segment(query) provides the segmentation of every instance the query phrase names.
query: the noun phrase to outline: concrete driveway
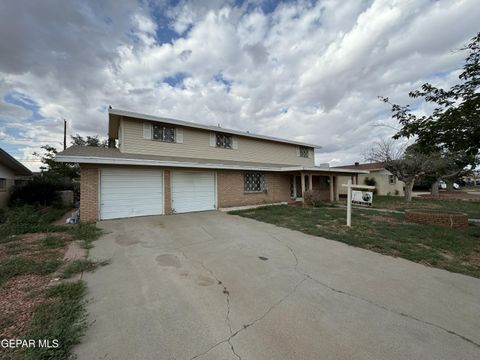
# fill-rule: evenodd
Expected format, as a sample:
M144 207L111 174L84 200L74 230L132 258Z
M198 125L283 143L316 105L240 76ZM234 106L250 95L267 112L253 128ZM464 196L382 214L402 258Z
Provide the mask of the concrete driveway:
M91 255L95 258L111 258L111 264L85 276L92 299L88 307L93 323L82 342L76 349L79 359L270 359L480 359L480 280L398 259L252 220L216 212L201 213L107 221L98 224L109 233L97 241Z

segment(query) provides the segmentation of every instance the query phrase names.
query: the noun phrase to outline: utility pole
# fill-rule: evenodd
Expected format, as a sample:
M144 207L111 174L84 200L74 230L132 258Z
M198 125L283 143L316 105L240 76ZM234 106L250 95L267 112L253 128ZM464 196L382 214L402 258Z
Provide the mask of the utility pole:
M64 120L64 140L63 142L64 146L64 150L66 150L66 136L67 126L67 122L65 118Z

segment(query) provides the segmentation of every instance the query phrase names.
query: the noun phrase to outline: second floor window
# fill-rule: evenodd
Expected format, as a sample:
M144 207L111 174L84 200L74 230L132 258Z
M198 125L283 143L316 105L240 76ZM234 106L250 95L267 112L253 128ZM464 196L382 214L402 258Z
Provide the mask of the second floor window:
M396 177L394 175L390 175L388 176L389 180L389 184L393 185L396 184Z
M301 146L299 149L299 153L300 157L309 158L309 148L307 147Z
M170 126L162 125L153 125L152 127L153 139L171 143L175 142L175 128Z
M233 140L231 135L221 134L215 134L216 136L216 147L232 149Z

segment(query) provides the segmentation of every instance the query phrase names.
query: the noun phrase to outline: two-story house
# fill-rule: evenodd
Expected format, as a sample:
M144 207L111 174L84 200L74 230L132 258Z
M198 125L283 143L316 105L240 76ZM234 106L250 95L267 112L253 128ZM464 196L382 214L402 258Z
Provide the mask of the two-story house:
M315 166L314 151L317 145L188 122L164 118L114 109L109 109L108 139L118 144L117 148L71 147L57 155L56 161L79 163L81 171L80 194L80 215L82 220L92 220L191 212L258 204L268 204L302 200L304 192L310 188L321 191L326 201L333 201L338 198L335 183L337 175L355 176L363 171Z

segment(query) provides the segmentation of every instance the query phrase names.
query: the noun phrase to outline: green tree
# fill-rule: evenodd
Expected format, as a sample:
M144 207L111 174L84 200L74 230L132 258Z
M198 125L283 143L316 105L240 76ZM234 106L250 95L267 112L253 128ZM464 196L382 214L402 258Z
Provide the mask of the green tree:
M390 103L394 119L398 120L401 128L394 136L395 140L401 137L416 137L418 145L427 152L433 148L448 152L453 154L464 153L468 158L471 166L475 166L478 162L478 156L480 145L480 32L472 38L467 46L460 50L468 52L462 72L459 76L459 83L448 89L439 88L427 83L423 85L420 90L416 90L409 93L410 98L422 98L425 102L435 105L431 114L420 116L414 115L408 104L404 106L391 103L388 97L381 97L382 102Z
M53 145L45 145L41 147L44 151L43 154L34 153L39 158L43 165L40 168L43 176L56 181L70 179L78 179L80 175L80 170L78 164L56 162L55 158L59 151ZM84 146L107 147L107 140L100 140L98 135L92 136L88 136L85 138L78 134L71 137L71 145L76 146Z
M43 163L40 169L44 177L54 180L65 179L75 179L79 178L79 168L78 164L58 162L55 161L55 157L58 153L57 149L51 145L45 145L41 147L44 151L43 154L34 153L35 156L40 157L40 161Z
M108 146L108 142L105 138L104 140L99 139L99 135L92 136L88 136L84 138L78 134L74 136L71 136L71 141L72 145L77 146L87 146L102 147L106 147Z

